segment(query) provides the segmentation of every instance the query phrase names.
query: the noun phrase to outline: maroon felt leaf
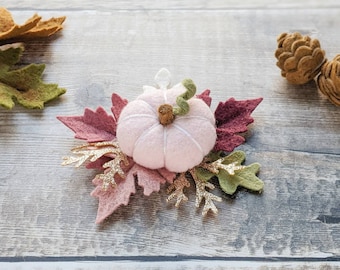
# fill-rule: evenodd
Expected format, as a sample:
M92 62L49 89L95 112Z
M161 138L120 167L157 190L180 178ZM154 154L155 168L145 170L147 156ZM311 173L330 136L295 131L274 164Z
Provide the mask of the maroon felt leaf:
M101 106L95 112L89 109L85 109L83 116L58 116L57 118L64 124L68 127L75 132L75 137L79 139L86 140L90 142L109 141L115 139L117 121L110 115L109 116Z
M196 97L201 99L210 107L212 100L212 98L210 96L210 91L211 90L207 89L206 90L201 93L202 94L196 95Z
M106 218L112 214L119 206L128 204L131 194L135 193L135 177L131 170L126 175L124 179L118 177L115 180L117 184L114 188L111 185L105 192L102 188L102 181L97 178L94 179L93 182L97 187L92 191L91 196L97 197L99 199L99 203L96 220L97 224L102 222Z
M217 138L214 150L217 151L221 150L231 152L234 148L238 146L244 142L244 138L237 134L247 131L247 126L255 120L250 115L262 100L262 98L253 99L251 100L237 101L233 98L231 98L225 102L220 102L216 109L215 114L216 123L217 127Z
M119 116L122 110L126 105L129 102L125 99L124 99L117 94L113 93L111 98L112 102L112 105L111 110L116 120L120 119L119 118Z

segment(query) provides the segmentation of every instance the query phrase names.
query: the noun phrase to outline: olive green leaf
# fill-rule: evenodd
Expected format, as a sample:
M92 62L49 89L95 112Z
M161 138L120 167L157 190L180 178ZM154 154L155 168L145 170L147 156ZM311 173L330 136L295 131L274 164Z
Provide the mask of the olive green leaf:
M42 109L45 103L65 93L66 89L59 88L57 84L48 84L44 83L41 77L45 68L45 64L30 64L21 68L13 68L13 65L18 63L25 47L20 43L15 43L2 46L0 46L0 105L8 109L14 108L15 102L27 108L34 109Z
M250 190L260 192L262 191L264 185L263 181L256 176L260 168L260 164L256 163L251 164L246 166L241 165L245 159L245 153L242 151L233 151L229 156L223 157L221 152L219 153L211 153L207 158L205 162L200 165L200 167L196 168L196 174L199 178L203 180L208 181L215 176L218 178L220 186L224 192L231 195L235 193L238 187L241 186Z

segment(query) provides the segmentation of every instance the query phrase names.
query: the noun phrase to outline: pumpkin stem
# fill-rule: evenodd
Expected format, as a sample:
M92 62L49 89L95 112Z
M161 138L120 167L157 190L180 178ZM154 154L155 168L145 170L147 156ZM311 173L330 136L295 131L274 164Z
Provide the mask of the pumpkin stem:
M160 105L158 109L158 114L160 123L164 126L171 124L174 120L175 116L173 112L173 107L169 104L162 104L164 105Z
M174 115L184 115L188 113L190 108L188 103L187 100L188 100L194 96L196 92L196 87L194 83L191 79L186 79L182 81L182 83L187 90L187 91L177 97L176 101L176 105L177 103L178 107L173 108L173 111Z

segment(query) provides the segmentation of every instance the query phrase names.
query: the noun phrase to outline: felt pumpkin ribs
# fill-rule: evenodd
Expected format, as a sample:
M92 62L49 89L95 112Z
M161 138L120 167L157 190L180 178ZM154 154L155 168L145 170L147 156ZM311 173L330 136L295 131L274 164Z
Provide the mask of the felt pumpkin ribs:
M138 184L144 188L144 196L160 190L161 184L169 183L167 201L175 201L176 206L187 200L184 189L194 183L196 187L196 206L199 207L204 202L202 214L206 215L209 211L218 212L214 202L222 199L207 190L216 188L209 180L216 177L222 190L226 193L231 195L237 191L237 187L241 186L254 191L261 192L263 188L263 183L256 175L259 170L260 164L242 165L245 159L245 154L241 151L231 152L245 140L239 133L247 131L247 125L253 122L252 112L262 100L262 98L242 101L237 101L232 98L223 103L221 101L214 114L210 109L211 100L209 90L204 91L201 95L196 95L196 87L192 80L187 79L170 88L170 73L165 69L161 69L154 78L158 87L144 86L144 92L133 101L128 102L116 94L112 95L112 108L113 116L107 114L101 106L95 111L86 108L84 116L61 116L57 118L75 132L77 138L86 140L87 144L72 149L73 156L65 157L63 165L75 164L76 168L86 162L88 168L95 168L104 171L94 178L93 182L96 187L91 194L99 199L99 204L96 222L100 223L120 206L128 204L130 195L135 192L136 179Z

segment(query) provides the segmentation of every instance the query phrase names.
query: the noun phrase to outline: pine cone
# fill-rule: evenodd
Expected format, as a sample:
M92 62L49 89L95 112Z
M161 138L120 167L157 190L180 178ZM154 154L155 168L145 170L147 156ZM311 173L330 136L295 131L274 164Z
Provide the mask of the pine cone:
M338 106L340 106L340 54L339 54L335 56L335 58L331 61L329 61L324 64L321 70L321 72L317 79L317 84L321 92L333 103Z
M289 33L283 33L277 38L278 47L275 53L275 57L278 59L277 65L281 70L281 75L287 79L290 83L297 84L303 84L312 80L320 71L321 66L326 60L324 51L320 47L320 42L316 39L312 39L308 36L303 36L299 33L287 34Z

